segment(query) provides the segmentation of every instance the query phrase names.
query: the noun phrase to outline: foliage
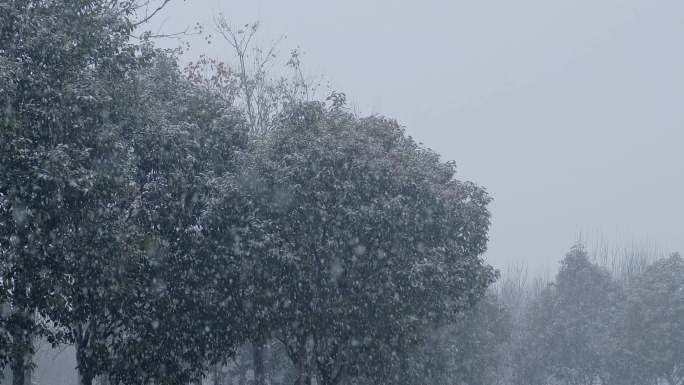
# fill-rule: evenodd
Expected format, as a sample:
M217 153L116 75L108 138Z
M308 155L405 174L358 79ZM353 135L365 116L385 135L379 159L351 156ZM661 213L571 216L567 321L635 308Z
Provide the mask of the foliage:
M545 384L553 378L560 383L593 385L605 377L611 350L611 333L617 314L614 304L619 297L619 289L608 272L592 263L582 245L578 244L569 251L561 262L561 267L553 284L542 290L539 296L529 307L522 343L516 348L518 352L515 362L515 378L517 383Z
M12 314L3 330L10 330L13 359L31 351L34 332L45 332L54 343L67 340L75 343L81 380L88 384L95 375L106 373L114 377L132 374L144 362L153 376L196 358L182 356L193 341L175 339L165 352L168 362L153 362L143 355L130 361L131 348L156 341L148 331L155 321L139 315L168 311L159 300L159 276L172 280L181 274L171 262L158 270L160 253L152 252L159 244L170 247L175 257L187 260L193 227L201 209L198 198L210 174L226 172L235 147L245 143L238 114L213 96L182 79L174 59L146 44L132 45L128 39L135 24L130 17L139 5L128 1L89 1L63 2L48 1L12 2L2 17L2 110L2 148L0 246L3 256L3 297L9 300ZM56 323L61 333L32 322L35 308L43 319ZM176 312L193 325L202 314ZM199 377L195 365L180 371L183 376ZM192 306L201 306L193 300L197 293L183 293ZM198 362L207 359L200 346Z
M502 374L504 361L501 356L504 352L510 339L511 325L510 314L493 292L489 292L474 307L470 309L455 323L430 331L428 342L421 352L412 353L412 362L419 362L424 361L419 372L423 382L427 379L433 384L450 384L454 383L479 385L503 383Z
M679 254L674 254L668 258L657 261L648 267L628 288L625 319L626 331L624 345L630 356L632 364L648 378L665 380L669 384L680 384L684 379L684 262Z
M88 218L91 224L99 217L114 217L126 199L127 186L118 180L127 168L127 151L105 115L109 101L103 89L118 78L135 57L127 42L132 23L115 15L128 12L132 5L128 2L83 1L65 2L52 1L11 1L0 16L0 60L2 64L0 125L0 204L2 208L0 222L0 248L6 257L2 280L4 289L9 295L11 342L3 347L12 347L15 361L32 350L31 339L35 333L47 334L53 342L62 335L35 322L34 311L39 310L42 319L56 319L49 316L66 310L65 298L59 289L72 284L71 261L80 260L82 266L91 263L82 243L74 242L76 238L87 237L83 232L104 230L107 237L118 238L117 223L110 223L111 228L83 228L81 220Z
M256 146L239 188L231 187L227 191L243 191L256 206L257 221L280 239L275 251L249 253L260 270L267 269L273 283L260 288L266 293L269 313L277 317L275 335L284 342L301 376L311 376L314 367L322 383L333 384L348 376L386 376L376 369L382 366L391 370L396 363L396 352L419 337L418 329L426 324L454 319L479 298L494 276L493 271L484 265L479 256L484 251L488 226L487 195L478 186L454 180L453 165L439 162L437 155L417 145L393 122L379 118L359 119L338 109L327 110L319 104L304 104L287 111L271 134ZM223 218L228 209L215 215ZM232 194L218 201L223 204ZM258 286L259 280L249 280Z

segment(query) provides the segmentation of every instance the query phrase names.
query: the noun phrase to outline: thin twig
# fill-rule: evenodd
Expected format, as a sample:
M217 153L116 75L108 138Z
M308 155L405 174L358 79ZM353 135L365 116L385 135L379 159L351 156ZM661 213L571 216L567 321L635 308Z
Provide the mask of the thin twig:
M148 15L143 19L133 24L134 28L140 25L145 23L151 19L168 4L172 0L164 0L162 4L157 7L152 13Z

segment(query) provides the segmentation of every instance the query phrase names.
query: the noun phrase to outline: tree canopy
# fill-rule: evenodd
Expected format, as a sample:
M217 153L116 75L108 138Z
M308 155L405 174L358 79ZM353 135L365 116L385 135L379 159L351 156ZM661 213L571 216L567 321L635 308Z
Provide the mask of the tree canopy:
M490 198L482 187L455 179L455 167L411 139L395 121L379 117L362 118L345 111L343 94L333 94L332 103L304 101L283 86L278 109L269 108L268 129L254 129L253 99L239 104L208 83L186 76L173 52L156 49L150 40L131 41L140 2L90 0L72 1L11 1L0 17L1 114L0 119L0 233L2 322L0 364L11 363L15 384L29 373L34 338L45 335L52 344L74 343L81 385L89 385L99 376L115 383L186 383L203 378L212 366L227 362L244 342L281 341L296 370L298 382L335 384L359 377L380 384L389 376L407 376L406 354L425 341L425 328L458 321L494 281L495 273L480 257L486 249Z

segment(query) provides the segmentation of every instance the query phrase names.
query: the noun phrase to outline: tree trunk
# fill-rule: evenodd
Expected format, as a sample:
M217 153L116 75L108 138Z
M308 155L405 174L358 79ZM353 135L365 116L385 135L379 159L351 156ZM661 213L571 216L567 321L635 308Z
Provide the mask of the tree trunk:
M296 364L297 374L297 378L296 385L311 385L313 376L312 375L312 349L308 340L303 347L303 351L299 358L298 362Z
M221 365L217 363L217 364L214 365L213 370L213 385L221 385L221 377L220 375Z
M93 385L93 380L94 376L90 373L86 371L83 371L79 370L78 378L79 384L80 385Z
M243 357L239 357L239 362L235 363L237 364L238 374L238 385L247 385L247 366L242 360Z
M75 343L77 364L78 376L78 385L93 385L94 376L91 369L86 356L87 353L88 337L87 329L89 325L85 325L79 324L76 329L76 339Z
M12 379L12 385L31 385L30 354L26 354L22 355L21 354L14 357L13 361L11 365Z
M299 362L297 366L297 378L296 385L311 385L312 381L310 369L306 363L304 362Z
M12 385L32 385L32 379L33 340L32 331L22 326L12 328L12 339L14 346L11 359ZM12 316L21 324L32 326L35 320L33 312L28 312L21 310L16 310ZM7 311L7 306L3 311Z
M252 344L253 348L253 359L254 381L254 385L266 385L265 377L264 356L264 346L260 343L256 342Z

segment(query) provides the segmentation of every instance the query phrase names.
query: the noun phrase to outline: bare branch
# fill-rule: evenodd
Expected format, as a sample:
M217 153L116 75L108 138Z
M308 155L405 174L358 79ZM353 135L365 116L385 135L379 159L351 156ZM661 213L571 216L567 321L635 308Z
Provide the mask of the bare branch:
M154 39L159 38L179 39L182 36L190 36L201 35L201 32L196 32L188 33L190 28L188 26L185 30L173 33L159 34L144 33L140 35L129 35L130 37L138 40L142 40L146 38L150 38Z
M134 28L140 25L145 23L151 19L159 12L169 3L173 0L163 0L162 4L161 4L151 13L141 20L133 24ZM149 4L149 0L146 4L147 5Z

